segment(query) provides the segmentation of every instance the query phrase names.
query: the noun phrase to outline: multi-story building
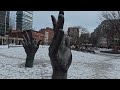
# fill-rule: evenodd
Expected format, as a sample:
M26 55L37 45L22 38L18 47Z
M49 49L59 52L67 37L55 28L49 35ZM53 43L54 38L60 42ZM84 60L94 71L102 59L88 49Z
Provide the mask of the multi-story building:
M20 45L22 44L23 39L22 35L22 31L20 30L12 30L9 34L9 44ZM43 37L44 39L44 35L38 31L32 30L30 31L32 31L32 35L35 41L38 42L40 39L43 43L44 40ZM3 39L3 41L4 41L4 40Z
M89 32L85 29L81 27L69 27L68 30L68 35L70 38L71 45L78 45L82 43L84 39L84 43L85 41L87 44L89 36Z
M52 28L47 27L42 29L38 32L40 32L44 35L44 39L43 44L45 44L49 45L52 41L54 34L54 32Z
M71 45L74 45L78 43L79 39L79 27L69 27L68 30L68 36L70 37L70 41Z
M89 38L90 37L89 33L82 33L80 37L80 44L89 44L90 43Z
M10 11L0 11L0 35L6 35L4 34L8 33L9 29L9 15Z
M12 30L16 30L16 12L18 11L10 11L10 12L9 25L9 29Z
M21 30L28 30L32 29L33 15L33 11L17 11L16 16L17 14L16 21L16 29Z

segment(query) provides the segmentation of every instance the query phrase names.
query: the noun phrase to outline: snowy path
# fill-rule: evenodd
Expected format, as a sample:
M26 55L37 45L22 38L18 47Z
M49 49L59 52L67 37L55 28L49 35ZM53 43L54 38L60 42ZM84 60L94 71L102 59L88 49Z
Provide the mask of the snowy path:
M113 56L107 57L110 55L104 56L98 55L94 55L87 53L83 53L79 52L80 55L77 57L80 57L82 60L79 61L81 62L74 63L74 67L73 65L74 68L76 64L77 69L81 70L79 71L74 75L72 76L74 76L78 73L80 74L79 78L84 79L120 79L120 57L117 57ZM76 58L77 56L78 55L78 52L77 54L75 50L74 52L76 53ZM84 58L82 59L82 57L86 57ZM74 56L73 59L74 61ZM73 71L72 69L71 72ZM81 67L78 67L79 66ZM84 73L81 73L82 72Z
M48 46L41 46L36 54L34 63L34 67L32 68L25 68L24 66L26 55L24 51L23 47L8 48L4 46L5 47L1 46L3 47L0 47L0 79L51 79L52 69L50 61L48 54ZM73 60L68 72L68 79L120 79L120 58L118 54L118 57L114 56L108 56L110 55L104 56L96 54L85 53L74 51L72 51L73 56Z

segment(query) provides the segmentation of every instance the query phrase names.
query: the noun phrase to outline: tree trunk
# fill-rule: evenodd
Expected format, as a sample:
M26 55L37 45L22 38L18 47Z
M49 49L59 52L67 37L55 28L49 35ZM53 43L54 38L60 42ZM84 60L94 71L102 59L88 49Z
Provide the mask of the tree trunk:
M32 68L33 66L34 56L36 55L27 55L25 66L26 67Z

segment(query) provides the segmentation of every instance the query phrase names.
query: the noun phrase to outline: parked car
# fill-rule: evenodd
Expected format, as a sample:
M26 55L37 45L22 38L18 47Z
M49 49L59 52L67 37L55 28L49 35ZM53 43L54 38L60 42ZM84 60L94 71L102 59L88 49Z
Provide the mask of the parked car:
M95 52L92 45L91 44L87 45L89 44L85 44L80 47L80 51L85 52L89 52L95 54Z

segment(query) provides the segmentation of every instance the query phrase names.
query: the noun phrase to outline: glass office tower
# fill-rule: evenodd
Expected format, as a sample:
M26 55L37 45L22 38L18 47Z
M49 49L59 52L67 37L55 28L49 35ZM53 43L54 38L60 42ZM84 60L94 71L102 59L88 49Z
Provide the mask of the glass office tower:
M6 35L4 34L8 33L9 29L9 19L10 11L0 11L0 35Z
M32 29L33 15L33 11L17 11L16 16L17 14L16 21L16 29L19 30L27 30Z

